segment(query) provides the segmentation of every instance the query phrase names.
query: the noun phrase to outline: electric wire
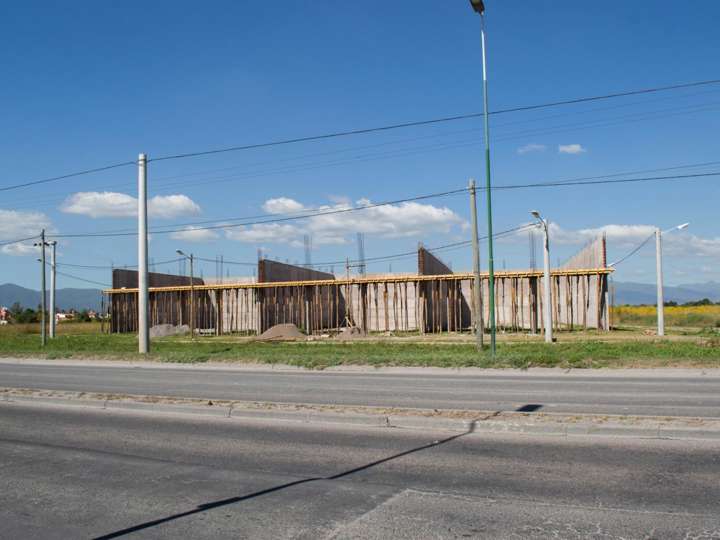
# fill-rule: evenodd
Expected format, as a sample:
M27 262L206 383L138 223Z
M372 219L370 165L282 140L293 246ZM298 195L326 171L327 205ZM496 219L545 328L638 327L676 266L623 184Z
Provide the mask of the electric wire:
M418 126L437 124L479 117L484 113L472 113L380 126L369 128L341 131L318 135L285 139L267 142L175 154L148 159L148 162L173 160L268 147L373 133ZM530 105L507 108L488 112L488 115L496 115L534 110L624 97L718 84L720 79L707 80L619 92ZM0 192L8 191L104 171L135 164L135 161L127 161L113 164L7 186L0 187Z
M394 124L376 127L335 132L326 134L286 139L262 143L243 145L170 155L150 159L147 161L159 161L172 160L245 150L298 143L392 130L410 127L435 124L480 117L484 113L471 113L467 114ZM488 115L495 115L526 111L616 98L644 94L708 85L720 83L720 79L709 80L620 92L558 101L503 109L488 112Z
M636 253L648 243L655 235L655 233L653 233L648 237L636 247L624 256L618 260L607 266L614 267L623 262L630 257Z

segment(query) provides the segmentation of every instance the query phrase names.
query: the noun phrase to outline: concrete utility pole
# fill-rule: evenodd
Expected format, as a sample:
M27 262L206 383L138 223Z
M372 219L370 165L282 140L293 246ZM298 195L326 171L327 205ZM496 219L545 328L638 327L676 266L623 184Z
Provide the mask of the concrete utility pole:
M41 327L41 346L45 347L47 342L46 329L46 267L46 256L45 249L46 245L45 236L45 229L42 229L41 234L41 240L39 244L41 248Z
M470 199L472 222L472 238L473 260L474 284L473 306L475 314L475 330L477 347L480 351L483 346L483 340L484 326L482 304L482 292L480 276L480 262L477 214L476 191L475 182L472 178L469 182Z
M655 234L656 244L656 261L657 283L657 336L665 336L664 325L664 297L663 284L662 261L662 234L660 229L656 228Z
M544 290L544 311L545 343L553 343L552 314L552 296L551 287L550 264L549 237L549 224L547 220L542 218L539 212L534 210L530 212L542 226L544 233L544 274L543 278Z
M483 81L484 131L486 178L486 195L488 228L487 232L488 238L488 263L489 285L489 308L491 347L491 352L494 359L496 352L496 327L495 304L495 291L493 243L492 203L489 129L488 88L486 52L486 38L484 14L485 8L483 0L470 0L471 8L480 15L481 23L482 72Z
M51 339L56 337L56 258L56 248L57 242L53 241L48 243L52 247L51 256L51 269L50 288L49 331L49 335Z
M138 349L140 354L147 354L150 349L148 313L148 267L147 263L148 257L147 214L147 154L139 154L138 163Z

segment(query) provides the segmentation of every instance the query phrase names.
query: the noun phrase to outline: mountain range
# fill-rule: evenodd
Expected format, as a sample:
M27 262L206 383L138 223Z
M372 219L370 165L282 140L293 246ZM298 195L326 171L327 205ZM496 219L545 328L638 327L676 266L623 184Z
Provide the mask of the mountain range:
M665 286L663 292L665 302L673 301L680 304L700 300L707 298L714 302L720 302L720 283L711 281L704 283L686 284L675 286ZM655 304L657 299L657 290L655 284L627 282L614 282L615 292L614 305L624 305Z
M63 288L56 291L56 304L58 309L66 311L72 309L77 310L92 309L99 312L101 305L101 289ZM40 291L26 288L10 283L0 285L0 306L10 307L13 303L18 302L22 307L35 309L41 304L41 296Z

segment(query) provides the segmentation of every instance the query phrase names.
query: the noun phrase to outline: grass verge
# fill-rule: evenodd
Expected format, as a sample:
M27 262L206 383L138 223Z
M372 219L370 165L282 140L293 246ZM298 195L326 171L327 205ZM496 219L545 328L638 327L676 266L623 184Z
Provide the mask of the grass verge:
M720 339L712 338L678 341L573 341L549 345L541 342L499 343L497 357L493 360L487 351L479 353L471 343L331 342L265 343L247 341L232 342L201 339L194 343L185 339L167 338L153 341L153 351L146 359L167 362L198 363L211 361L224 362L283 364L318 369L341 365L402 366L527 368L537 366L571 368L632 367L720 367ZM0 337L0 356L60 358L99 358L136 360L142 358L136 353L137 343L135 335L62 335L50 341L45 349L40 348L38 335L17 334Z

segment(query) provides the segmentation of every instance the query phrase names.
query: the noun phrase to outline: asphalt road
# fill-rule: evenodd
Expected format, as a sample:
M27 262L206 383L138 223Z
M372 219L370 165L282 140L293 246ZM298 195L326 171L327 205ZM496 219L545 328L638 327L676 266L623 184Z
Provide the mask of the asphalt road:
M411 431L375 428L321 427L315 425L141 413L0 402L0 538L152 538L159 539L192 538L314 539L461 538L720 538L720 443L707 441L563 438Z
M702 375L699 370L681 372L677 375L659 374L604 375L599 372L572 371L566 374L556 370L552 375L487 370L479 374L458 374L430 372L400 374L383 372L316 372L162 367L158 368L108 366L28 364L0 362L0 386L74 391L126 393L204 398L299 403L511 411L527 405L538 405L537 409L546 412L570 413L720 417L720 375Z

